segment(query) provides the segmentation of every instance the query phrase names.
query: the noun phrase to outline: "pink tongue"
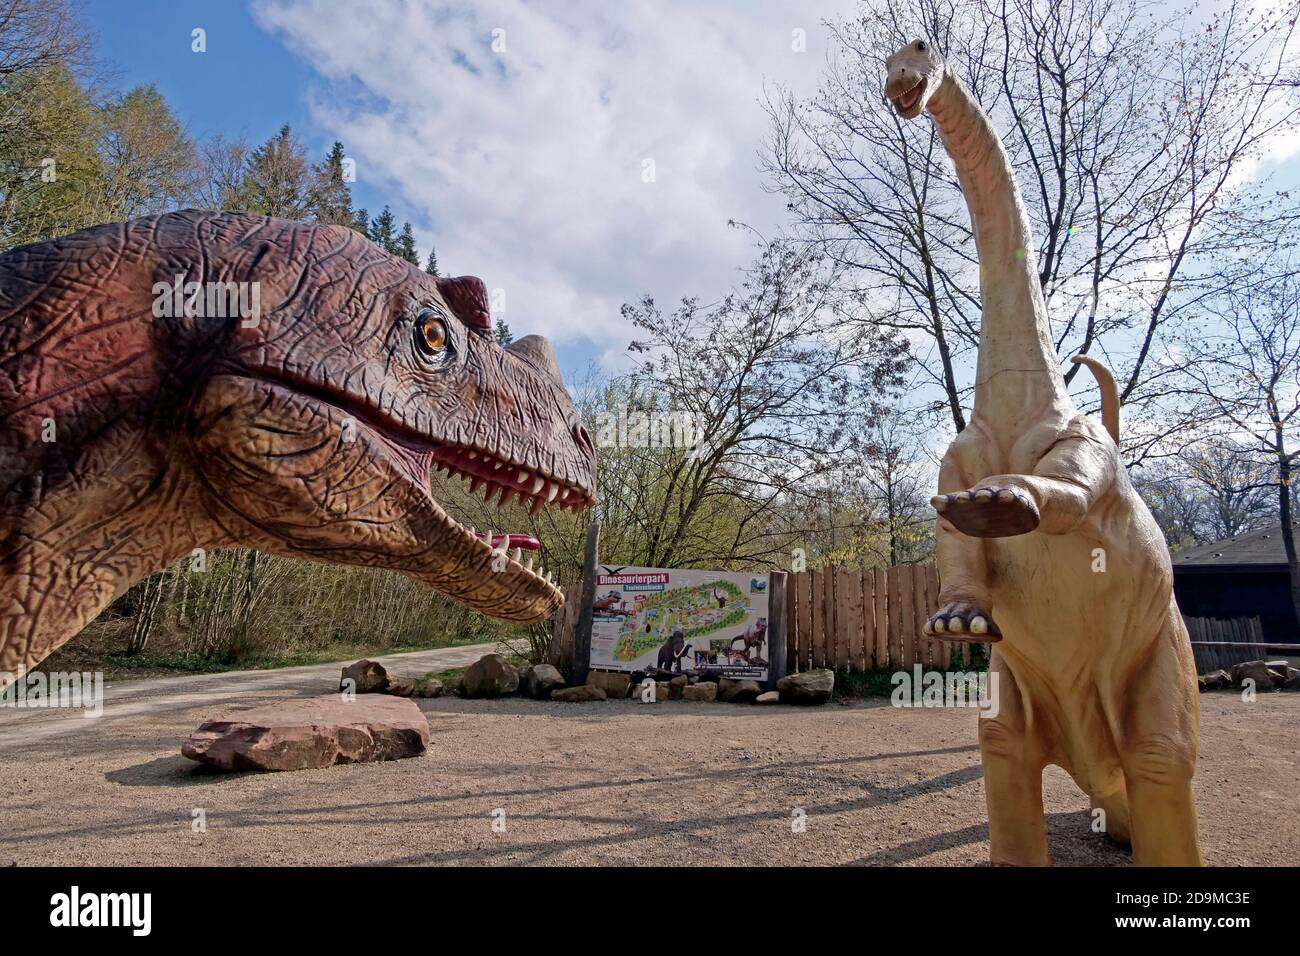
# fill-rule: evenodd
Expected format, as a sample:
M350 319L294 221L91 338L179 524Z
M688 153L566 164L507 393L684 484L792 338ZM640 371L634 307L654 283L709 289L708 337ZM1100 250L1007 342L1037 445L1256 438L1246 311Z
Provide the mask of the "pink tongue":
M534 536L522 534L509 534L507 535L493 535L492 542L492 548L500 548L502 541L508 539L508 549L519 548L523 550L535 551L540 549L540 543Z

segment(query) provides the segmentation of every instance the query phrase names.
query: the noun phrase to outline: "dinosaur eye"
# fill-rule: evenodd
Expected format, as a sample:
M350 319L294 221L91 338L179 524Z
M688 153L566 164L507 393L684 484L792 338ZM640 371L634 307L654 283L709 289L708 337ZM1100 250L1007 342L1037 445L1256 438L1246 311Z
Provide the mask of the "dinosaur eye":
M926 52L928 48L926 43L923 41L917 41L916 45L916 49L920 52Z
M438 314L431 310L425 310L419 315L416 325L416 343L421 352L428 356L436 356L442 354L447 347L448 339L448 332L446 324Z

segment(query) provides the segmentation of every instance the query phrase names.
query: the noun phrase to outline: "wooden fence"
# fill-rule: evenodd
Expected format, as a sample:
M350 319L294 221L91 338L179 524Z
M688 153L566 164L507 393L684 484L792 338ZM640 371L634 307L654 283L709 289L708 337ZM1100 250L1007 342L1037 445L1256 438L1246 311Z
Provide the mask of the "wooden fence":
M870 569L831 567L788 574L787 581L787 660L790 671L826 667L860 670L895 670L919 664L941 668L949 667L955 656L968 654L964 646L928 637L922 632L926 620L937 609L938 575L933 563Z
M1265 643L1259 617L1227 619L1192 617L1185 616L1184 621L1190 635L1197 671L1202 674L1221 668L1228 668L1237 663L1266 658L1271 645Z

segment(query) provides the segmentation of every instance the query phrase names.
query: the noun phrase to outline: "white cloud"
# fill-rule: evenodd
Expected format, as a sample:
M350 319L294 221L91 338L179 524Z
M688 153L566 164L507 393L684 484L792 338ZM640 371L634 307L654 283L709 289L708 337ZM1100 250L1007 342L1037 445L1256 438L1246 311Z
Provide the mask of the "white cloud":
M343 140L363 179L398 190L405 205L428 218L415 224L422 240L435 240L441 262L506 291L507 318L518 332L540 331L559 341L587 339L594 353L616 363L630 333L618 318L618 305L650 291L667 307L683 294L718 295L750 255L750 237L725 225L733 217L769 231L782 220L781 201L762 192L754 158L767 126L758 101L765 79L810 93L824 64L824 17L854 12L852 0L773 0L707 5L691 2L577 2L534 5L514 0L486 0L469 7L393 2L342 5L328 0L259 0L253 8L257 21L313 66L322 79L309 103L315 120ZM792 30L807 31L807 53L792 52ZM655 182L642 181L645 160L654 160Z

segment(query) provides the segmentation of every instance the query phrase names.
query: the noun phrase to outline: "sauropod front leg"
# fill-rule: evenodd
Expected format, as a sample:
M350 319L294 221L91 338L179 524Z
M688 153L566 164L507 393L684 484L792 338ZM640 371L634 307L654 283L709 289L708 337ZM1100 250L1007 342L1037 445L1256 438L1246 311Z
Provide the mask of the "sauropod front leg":
M1039 530L1049 534L1066 534L1081 522L1095 502L1114 482L1118 465L1118 456L1114 445L1088 436L1077 436L1060 440L1040 460L1032 474L1003 474L985 478L973 487L953 493L936 495L930 501L937 511L962 533L974 537L1007 537Z
M990 833L990 860L995 865L1040 866L1050 865L1042 796L1042 775L1046 762L1035 740L1028 733L1019 689L1013 674L995 647L991 655L990 673L996 675L997 717L979 717L979 738Z
M939 609L929 619L924 628L926 635L940 635L951 640L991 641L1000 639L1000 632L991 615L987 582L987 566L984 542L962 533L940 514L936 529L936 553L939 567L943 569L942 587L938 597ZM941 492L959 489L965 486L966 480L959 463L960 449L956 445L946 454L940 468L939 487Z

